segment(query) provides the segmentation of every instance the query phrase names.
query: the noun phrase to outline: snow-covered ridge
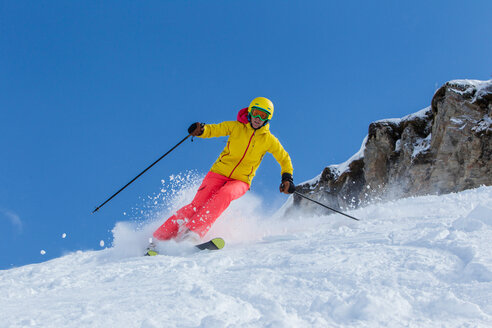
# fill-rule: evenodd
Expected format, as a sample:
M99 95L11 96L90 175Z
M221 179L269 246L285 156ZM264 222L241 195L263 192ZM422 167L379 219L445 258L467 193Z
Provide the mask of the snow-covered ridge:
M218 223L227 243L226 248L216 252L195 252L191 245L168 243L163 248L164 255L151 258L129 254L141 252L139 240L131 240L131 236L146 239L128 228L126 239L121 237L124 226L117 227L117 246L102 251L78 252L43 263L0 271L0 327L317 327L490 327L492 323L492 256L489 245L492 232L492 187L483 187L455 194L409 198L350 211L351 215L362 219L357 222L335 215L317 217L305 216L257 221L253 214L233 221L232 216ZM248 240L236 238L235 229L248 232L257 237ZM246 208L251 201L240 199L235 208Z
M483 97L484 95L492 93L492 80L483 81L479 80L458 79L454 80L448 82L448 85L458 88L459 89L454 91L460 93L463 95L475 92L473 101L480 97Z

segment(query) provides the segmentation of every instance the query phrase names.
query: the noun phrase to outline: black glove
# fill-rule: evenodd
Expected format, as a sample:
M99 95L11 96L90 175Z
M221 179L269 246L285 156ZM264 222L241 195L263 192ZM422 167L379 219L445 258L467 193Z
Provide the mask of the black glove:
M290 194L294 193L295 189L295 185L294 184L292 175L288 173L283 173L282 176L282 180L281 184L279 188L280 192L287 193L285 194Z
M188 133L193 136L200 136L204 131L204 123L202 123L196 122L198 123L193 123L188 129Z

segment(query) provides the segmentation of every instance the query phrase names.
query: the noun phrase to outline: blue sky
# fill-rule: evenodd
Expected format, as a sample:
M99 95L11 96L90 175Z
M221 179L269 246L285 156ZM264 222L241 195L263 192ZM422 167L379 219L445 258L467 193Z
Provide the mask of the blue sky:
M238 110L247 106L252 98L265 95L275 103L275 115L270 128L293 158L295 182L302 182L319 174L326 165L343 162L359 149L370 122L385 118L400 117L428 106L436 89L450 79L490 79L492 74L492 2L485 1L343 1L36 1L0 1L0 111L1 115L0 206L0 269L47 260L75 250L100 249L99 240L111 241L111 230L116 222L133 219L122 214L143 206L142 199L159 191L162 179L189 169L205 174L225 144L225 139L197 140L185 143L93 216L91 210L184 137L188 126L195 121L214 123L235 119ZM265 198L265 210L273 210L287 198L277 193L281 170L271 155L267 156L257 173L251 191Z

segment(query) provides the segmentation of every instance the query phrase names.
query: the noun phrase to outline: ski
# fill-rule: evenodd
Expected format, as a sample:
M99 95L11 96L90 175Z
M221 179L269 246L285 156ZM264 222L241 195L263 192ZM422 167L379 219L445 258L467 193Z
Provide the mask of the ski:
M194 246L198 249L201 250L218 250L222 249L225 245L225 241L221 238L214 238L206 242L205 242ZM144 256L155 256L160 254L157 252L155 244L151 243L147 249L146 250Z
M156 250L155 244L151 243L147 248L145 252L144 256L155 256L159 254Z
M225 245L225 241L221 238L215 238L208 241L207 242L197 245L195 245L195 247L201 250L218 250L222 249Z
M144 256L155 256L159 254L157 251L149 249L147 249L146 254L145 252Z

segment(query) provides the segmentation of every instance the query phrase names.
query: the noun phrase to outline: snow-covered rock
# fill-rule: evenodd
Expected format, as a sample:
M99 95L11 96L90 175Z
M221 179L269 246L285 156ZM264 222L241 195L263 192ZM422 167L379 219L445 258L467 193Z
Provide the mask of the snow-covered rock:
M353 208L374 200L386 200L418 195L450 193L492 184L492 81L462 80L455 80L447 83L436 92L429 107L399 119L386 119L370 123L368 135L365 139L360 150L345 163L327 166L319 176L298 186L298 191L309 194L314 198L336 208ZM322 212L318 206L294 196L294 206L301 206Z

